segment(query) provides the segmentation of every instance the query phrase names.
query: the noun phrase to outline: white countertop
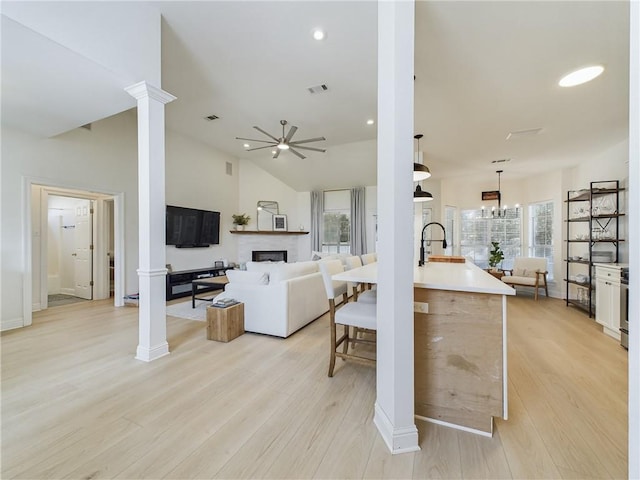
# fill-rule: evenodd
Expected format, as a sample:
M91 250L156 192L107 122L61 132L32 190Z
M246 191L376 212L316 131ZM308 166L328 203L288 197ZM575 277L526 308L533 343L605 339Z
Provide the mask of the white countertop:
M515 295L515 290L471 262L461 263L429 262L422 267L415 267L414 272L414 286L420 288L506 295ZM331 277L336 280L354 282L377 283L377 262L344 272Z
M419 288L484 293L506 295L515 295L515 290L471 262L459 263L428 262L422 267L416 267L414 270L414 286Z
M597 267L618 268L616 269L628 268L630 264L626 263L606 263L594 262L593 265Z

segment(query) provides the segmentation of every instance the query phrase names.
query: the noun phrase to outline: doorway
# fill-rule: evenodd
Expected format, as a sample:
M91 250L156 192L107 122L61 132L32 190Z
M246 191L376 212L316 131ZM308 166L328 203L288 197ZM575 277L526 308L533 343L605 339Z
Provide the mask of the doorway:
M93 219L94 209L93 200L81 198L49 194L48 198L47 219L47 306L55 306L93 299L94 272L92 255L93 245Z
M116 228L115 197L94 192L75 190L32 184L31 204L34 233L32 243L32 311L65 304L110 298L118 288L117 283L115 250Z

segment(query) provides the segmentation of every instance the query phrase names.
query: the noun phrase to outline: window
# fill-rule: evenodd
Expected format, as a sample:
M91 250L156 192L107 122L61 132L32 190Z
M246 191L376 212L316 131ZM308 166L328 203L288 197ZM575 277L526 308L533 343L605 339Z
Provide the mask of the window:
M449 206L445 206L444 221L444 225L446 230L447 242L447 247L444 254L447 255L454 255L454 246L455 224L456 207Z
M324 192L323 233L322 251L330 253L350 253L350 190L340 190Z
M548 273L547 278L552 281L553 277L553 202L549 201L547 202L542 202L529 205L529 256L534 257L542 257L547 259L547 269Z
M475 210L461 210L461 229L460 233L461 249L461 255L471 257L476 265L482 268L488 268L489 253L492 241L499 243L505 257L499 268L508 269L512 267L515 257L521 255L521 218L515 209L507 209L505 217L497 218L484 216L481 209Z

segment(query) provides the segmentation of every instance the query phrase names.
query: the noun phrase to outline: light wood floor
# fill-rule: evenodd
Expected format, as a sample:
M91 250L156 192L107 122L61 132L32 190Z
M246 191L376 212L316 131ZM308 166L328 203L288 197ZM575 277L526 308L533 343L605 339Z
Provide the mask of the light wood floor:
M495 435L490 439L418 421L421 452L391 456L372 425L375 379L374 368L338 361L334 379L327 378L329 335L326 316L285 340L247 333L226 345L205 340L205 323L169 318L168 331L171 355L148 364L133 359L137 343L137 309L129 307L114 309L107 300L59 307L35 314L33 327L2 334L2 478L129 478L624 478L627 474L627 353L612 339L602 334L593 320L555 299L509 298L509 421L498 420Z

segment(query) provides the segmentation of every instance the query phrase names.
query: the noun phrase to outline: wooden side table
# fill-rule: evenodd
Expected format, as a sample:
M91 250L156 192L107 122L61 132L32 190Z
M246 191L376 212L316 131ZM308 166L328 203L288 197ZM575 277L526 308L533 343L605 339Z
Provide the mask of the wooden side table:
M501 270L496 271L492 271L489 269L486 270L486 271L493 276L499 280L501 280L504 275L505 275L503 271Z
M244 303L239 303L229 307L223 308L209 306L206 313L207 323L207 339L222 342L228 342L236 338L244 333Z

